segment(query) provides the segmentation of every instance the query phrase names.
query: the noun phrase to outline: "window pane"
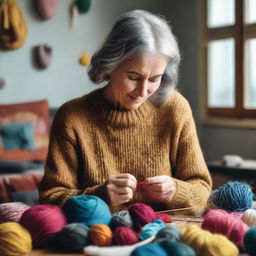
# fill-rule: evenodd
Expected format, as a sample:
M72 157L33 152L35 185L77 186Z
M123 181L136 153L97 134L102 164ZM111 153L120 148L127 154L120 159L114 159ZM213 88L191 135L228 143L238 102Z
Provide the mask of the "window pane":
M235 23L235 0L209 0L207 1L208 7L208 13L207 17L208 21L207 21L209 29L210 28L224 26L230 25L234 25Z
M248 24L252 23L256 23L256 0L246 0L245 3L245 22Z
M256 38L245 41L247 42L246 43L246 58L245 63L246 61L245 79L246 83L245 90L245 108L249 109L256 108Z
M225 107L230 108L235 106L235 71L235 55L234 50L235 46L234 39L227 39L223 40L215 40L209 42L208 55L208 107Z

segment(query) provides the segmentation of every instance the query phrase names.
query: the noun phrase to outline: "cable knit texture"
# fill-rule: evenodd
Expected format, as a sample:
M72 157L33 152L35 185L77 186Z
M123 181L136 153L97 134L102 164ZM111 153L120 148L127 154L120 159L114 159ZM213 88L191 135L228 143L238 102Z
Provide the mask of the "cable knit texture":
M188 103L180 93L176 92L172 93L168 102L160 107L156 107L146 100L137 110L117 110L103 97L103 89L98 89L84 96L65 103L57 112L52 125L48 157L46 163L45 174L40 186L40 197L42 202L62 205L72 196L81 194L96 195L107 201L108 200L105 188L105 182L109 176L120 173L129 173L135 176L138 182L142 181L146 178L159 175L169 175L174 178L177 190L173 198L165 203L156 203L138 190L130 203L141 202L151 205L155 210L175 209L185 207L194 207L185 213L189 214L200 213L205 207L211 188L211 179L201 151L191 110ZM111 207L112 213L125 208L127 204L117 207Z

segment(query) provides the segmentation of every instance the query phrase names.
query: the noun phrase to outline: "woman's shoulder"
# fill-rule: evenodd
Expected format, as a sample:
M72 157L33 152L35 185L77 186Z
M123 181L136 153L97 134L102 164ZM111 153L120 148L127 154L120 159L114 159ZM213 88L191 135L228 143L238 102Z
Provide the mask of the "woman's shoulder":
M178 91L176 90L172 92L168 100L166 105L170 110L175 111L186 111L190 109L190 106L188 100Z

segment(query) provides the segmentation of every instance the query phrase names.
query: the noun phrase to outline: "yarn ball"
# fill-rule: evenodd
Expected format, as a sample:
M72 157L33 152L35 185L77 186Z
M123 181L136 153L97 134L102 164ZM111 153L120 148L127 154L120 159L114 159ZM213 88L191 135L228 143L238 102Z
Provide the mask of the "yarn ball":
M199 226L195 225L192 224L187 226L182 229L181 236L181 241L194 249L196 253L196 255L205 256L238 256L239 252L237 247L226 237L222 235L218 234L213 234L208 231L204 230L202 230Z
M139 238L141 240L145 240L151 237L156 235L165 225L163 221L159 219L157 219L151 223L146 224L142 229L140 233Z
M156 243L150 243L136 248L136 249L132 251L131 256L164 256L168 256L167 252L158 244Z
M25 255L31 251L32 247L32 241L30 233L18 223L12 222L7 222L0 224L0 255L5 256L21 256Z
M82 251L83 247L89 244L90 241L89 236L89 227L85 226L84 224L78 223L70 223L65 226L58 235L57 239L61 247L66 250L73 252L80 251Z
M138 242L138 238L136 233L130 228L125 226L121 226L116 228L113 234L113 242L118 245L130 245L134 244Z
M0 223L9 222L18 222L25 211L31 207L21 202L10 202L8 203L4 203L0 204Z
M232 211L243 212L252 207L253 201L253 194L251 186L244 182L234 181L230 181L225 184L212 192L209 197L208 202L208 207L211 208L220 208L228 211Z
M111 220L109 224L110 228L114 231L117 227L122 226L126 226L132 229L133 227L133 222L128 210L122 210L118 212L113 214Z
M243 239L244 235L248 229L249 228L241 219L241 218L231 214L223 210L219 209L213 209L208 212L204 217L203 223L202 224L202 228L211 232L212 233L217 233L222 234L226 236L235 244L240 248L243 248Z
M165 249L165 251L169 254L167 255L182 256L196 256L195 252L192 248L185 244L181 242L176 241L172 241L168 239L165 239L159 242L159 243L161 247Z
M171 217L166 213L156 212L155 213L157 218L161 219L164 223L171 223L172 221Z
M29 231L31 235L34 247L41 247L46 245L49 241L53 237L64 228L67 223L66 218L63 212L59 206L54 205L42 204L43 205L38 205L30 207L29 209L24 212L19 222L19 223Z
M135 230L141 230L142 227L147 224L152 222L157 219L157 216L153 209L148 205L141 203L133 203L135 204L131 204L128 208L128 210L133 221L134 226Z
M75 3L75 4L77 7L79 11L79 13L83 14L88 12L90 8L91 4L91 0L76 0Z
M111 214L108 205L100 198L96 196L90 195L77 195L79 196L74 196L69 199L65 204L63 207L63 209L68 219L69 224L70 223L82 223L87 226L90 227L93 225L98 224L104 224L109 225L111 218Z
M163 239L169 239L167 240L175 242L180 240L180 231L176 226L172 225L170 226L166 226L161 229L161 231L160 229L156 235L156 240L159 241Z
M254 209L248 209L243 213L242 217L242 221L246 223L249 227L255 226L256 224L256 210Z
M102 224L97 224L92 226L89 232L90 236L91 239L94 245L103 246L108 246L112 244L112 239L113 235L111 230L108 225Z
M79 63L84 66L89 66L90 62L90 58L89 54L85 52L85 53L82 54L79 59Z
M245 234L244 239L244 245L247 253L251 256L255 256L256 254L256 226L252 226L254 227L249 228Z

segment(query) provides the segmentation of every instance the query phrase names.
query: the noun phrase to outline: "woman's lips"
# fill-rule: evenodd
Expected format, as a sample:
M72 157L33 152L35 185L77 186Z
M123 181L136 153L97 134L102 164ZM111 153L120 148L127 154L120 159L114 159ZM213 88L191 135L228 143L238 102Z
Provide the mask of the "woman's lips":
M142 98L137 98L130 95L129 96L133 101L140 102L144 99Z

